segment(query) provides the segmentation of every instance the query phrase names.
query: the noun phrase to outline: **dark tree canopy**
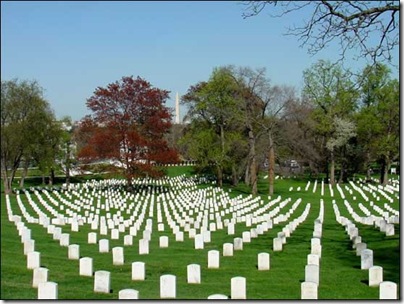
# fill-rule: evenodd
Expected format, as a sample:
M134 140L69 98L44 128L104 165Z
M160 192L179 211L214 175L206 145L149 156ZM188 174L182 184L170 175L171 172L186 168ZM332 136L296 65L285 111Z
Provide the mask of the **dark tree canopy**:
M315 54L322 50L334 40L340 44L340 59L344 59L347 51L352 49L357 50L357 57L365 57L373 62L384 61L391 63L392 55L399 43L399 12L400 8L399 1L326 1L246 1L246 10L243 14L244 18L258 15L269 6L273 17L281 17L297 11L309 11L309 19L301 21L301 25L290 27L286 33L299 37L302 46L307 46L309 54Z

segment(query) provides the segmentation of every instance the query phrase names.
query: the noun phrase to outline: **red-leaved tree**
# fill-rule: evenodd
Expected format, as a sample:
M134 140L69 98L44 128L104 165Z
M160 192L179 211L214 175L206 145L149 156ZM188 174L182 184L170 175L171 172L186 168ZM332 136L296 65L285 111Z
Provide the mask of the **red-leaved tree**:
M98 87L93 94L87 101L87 106L93 113L82 120L79 127L80 139L82 146L79 152L79 158L86 161L105 160L112 160L122 171L126 177L130 187L132 177L147 176L157 177L162 175L163 171L156 165L177 162L178 158L177 152L169 147L164 137L171 127L172 114L165 104L169 95L169 91L154 88L150 83L139 77L123 77L121 81L109 84L106 88Z

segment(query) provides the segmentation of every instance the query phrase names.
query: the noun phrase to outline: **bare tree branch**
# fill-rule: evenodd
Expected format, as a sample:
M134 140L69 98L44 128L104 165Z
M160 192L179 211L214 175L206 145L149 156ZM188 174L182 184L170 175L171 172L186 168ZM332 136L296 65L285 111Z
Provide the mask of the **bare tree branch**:
M334 41L338 42L340 46L340 58L344 59L348 50L358 49L354 59L363 57L375 63L379 61L386 61L392 65L392 55L399 43L399 19L396 14L400 9L399 0L383 1L323 1L244 1L246 8L242 16L246 18L260 14L266 7L270 7L270 12L278 14L271 14L272 17L281 17L294 12L311 9L310 18L303 21L302 25L288 28L286 35L297 36L302 46L307 47L309 54L314 55L321 51Z

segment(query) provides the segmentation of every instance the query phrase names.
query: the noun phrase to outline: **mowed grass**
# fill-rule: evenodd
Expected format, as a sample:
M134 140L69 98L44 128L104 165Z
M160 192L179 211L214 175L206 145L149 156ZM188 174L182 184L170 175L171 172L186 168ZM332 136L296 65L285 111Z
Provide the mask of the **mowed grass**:
M310 242L314 229L314 220L318 217L320 208L320 199L324 200L324 218L322 239L322 257L320 263L320 283L318 291L319 299L378 299L379 290L368 286L368 270L360 270L360 261L343 226L336 222L331 200L335 200L342 215L352 220L336 188L332 198L327 184L321 197L321 182L318 182L317 189L313 194L313 181L308 191L304 190L307 182L303 180L285 179L277 179L275 185L275 194L272 199L280 195L282 200L291 197L292 201L279 212L285 214L297 199L301 198L302 202L287 221L275 225L263 235L252 239L250 243L245 243L242 251L234 251L234 257L222 257L224 243L233 243L233 239L254 226L246 227L246 223L237 223L235 235L227 235L227 229L211 232L211 243L206 243L203 250L194 250L194 240L188 238L188 233L184 232L184 242L176 242L174 235L164 218L165 232L159 232L157 226L156 207L153 216L153 229L149 255L139 255L138 240L142 237L145 221L134 238L132 246L123 246L123 239L124 233L120 233L120 240L111 240L110 235L106 236L97 235L98 239L106 238L110 239L110 253L98 253L98 244L87 244L87 234L92 231L89 225L80 226L80 232L70 232L70 225L63 226L63 232L70 233L70 244L80 244L80 257L88 256L93 258L93 271L106 270L111 272L111 294L93 293L94 277L79 277L79 261L67 259L67 247L61 247L43 227L37 224L26 224L32 231L32 237L35 241L35 250L41 252L41 266L49 269L48 281L57 282L59 299L118 299L118 291L129 287L138 290L140 299L160 299L160 276L164 274L174 274L177 279L177 299L206 299L209 295L217 293L224 294L230 297L230 281L232 277L241 276L247 279L247 299L300 299L300 285L304 280L307 256L310 252ZM4 195L2 193L1 216L1 299L37 299L37 289L31 287L32 281L32 270L26 269L26 257L23 253L23 247L15 225L8 221ZM396 282L400 290L400 266L399 225L395 225L396 236L387 237L375 227L355 223L363 240L374 253L374 265L382 266L384 271L384 280ZM281 252L273 252L272 241L287 223L300 216L308 203L312 206L305 221L291 234ZM136 261L146 262L146 281L131 281L131 264ZM201 266L201 284L187 284L187 265L194 263ZM112 249L115 245L124 247L125 265L115 267L112 262ZM257 267L257 256L261 251L270 253L270 271L259 271ZM208 269L208 251L213 249L220 251L220 269ZM363 214L357 205L360 201L375 214L368 204L362 200L359 194L354 192L356 202L348 192L344 191L347 199L358 214ZM169 177L184 174L191 176L192 172L189 167L172 167L168 169ZM242 185L231 189L230 197L247 196L248 188ZM259 190L264 202L268 203L266 179L260 179ZM169 248L159 248L159 238L162 234L169 236ZM14 195L10 198L14 214L21 214ZM23 194L21 197L30 215L36 215ZM391 206L399 211L399 203L396 199ZM385 201L374 202L382 208ZM301 191L296 191L297 187L301 187ZM32 193L32 198L37 201Z

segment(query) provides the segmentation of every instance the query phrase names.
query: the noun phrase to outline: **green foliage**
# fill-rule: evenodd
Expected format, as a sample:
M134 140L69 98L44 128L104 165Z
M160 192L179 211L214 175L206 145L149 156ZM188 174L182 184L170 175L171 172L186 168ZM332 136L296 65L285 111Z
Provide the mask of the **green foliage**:
M369 66L364 69L361 76L363 105L357 115L358 133L358 139L363 146L365 151L369 156L367 162L378 160L381 164L384 171L381 175L386 174L389 169L391 162L399 158L399 153L400 107L399 105L400 97L399 82L395 79L390 79L389 70L385 65L379 64L374 66ZM388 179L384 177L380 181L385 181Z
M232 75L228 69L224 68L218 68L213 71L208 82L203 82L191 87L188 92L182 99L189 107L188 117L191 121L190 126L187 128L183 137L180 141L180 145L187 147L188 156L192 159L197 161L201 170L211 169L214 167L217 172L217 179L219 184L222 184L223 174L223 170L230 167L239 157L238 153L234 153L235 146L242 147L244 142L240 135L242 128L242 112L240 108L240 101L237 94L238 87ZM243 151L240 148L237 152Z
M20 81L16 79L8 81L2 81L1 88L1 149L2 177L5 182L6 191L10 190L10 184L22 160L28 165L33 159L39 163L41 168L50 166L49 164L54 161L54 151L57 145L59 138L58 130L55 126L55 118L49 104L42 96L42 89L36 81Z

